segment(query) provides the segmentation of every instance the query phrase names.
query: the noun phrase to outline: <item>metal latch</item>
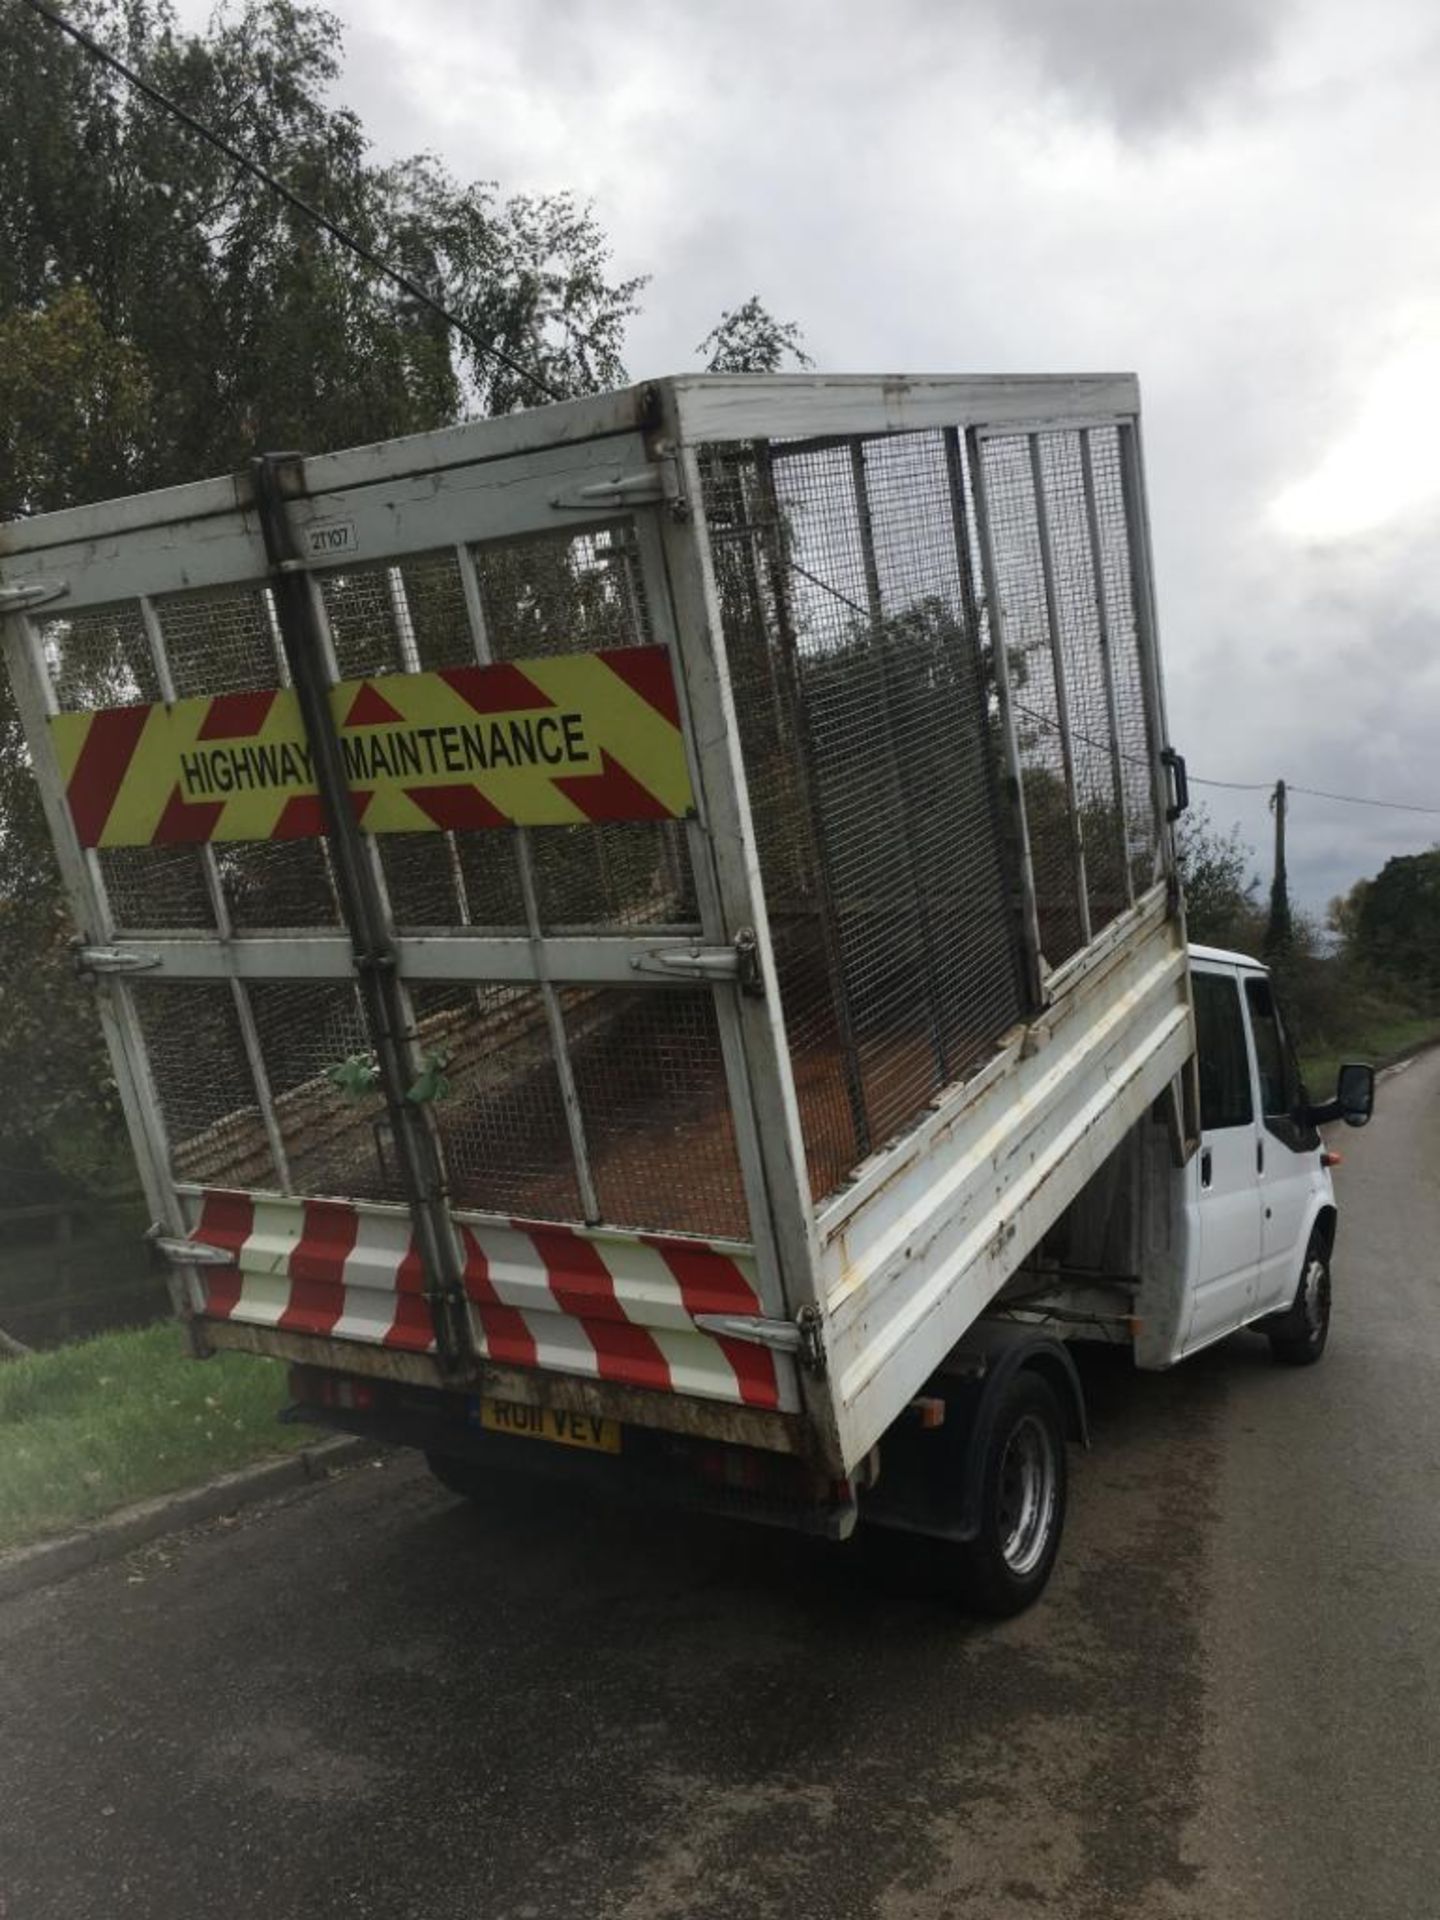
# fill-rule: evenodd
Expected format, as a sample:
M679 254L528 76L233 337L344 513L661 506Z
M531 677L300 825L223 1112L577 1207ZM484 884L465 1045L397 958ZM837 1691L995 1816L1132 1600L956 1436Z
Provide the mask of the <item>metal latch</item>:
M822 1315L814 1304L802 1307L793 1322L756 1316L700 1313L693 1316L695 1327L705 1331L792 1355L810 1373L823 1377L828 1365L824 1346Z
M69 585L58 581L39 581L26 585L0 586L0 614L15 614L48 604L69 594Z
M162 965L162 955L139 948L77 945L73 950L76 968L81 974L132 973L157 969Z
M752 929L742 929L731 946L680 946L654 949L632 957L630 964L633 971L711 983L729 981L737 983L745 993L763 995L763 980L759 964L758 942Z

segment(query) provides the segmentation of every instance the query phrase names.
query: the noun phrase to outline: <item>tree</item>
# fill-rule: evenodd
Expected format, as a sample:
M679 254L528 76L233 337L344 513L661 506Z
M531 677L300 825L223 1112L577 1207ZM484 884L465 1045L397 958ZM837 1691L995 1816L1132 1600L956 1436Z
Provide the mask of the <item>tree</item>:
M1371 881L1360 883L1350 896L1348 952L1365 966L1409 992L1430 996L1440 991L1440 850L1439 846L1421 854L1393 857Z
M151 387L152 405L128 424L126 485L163 485L234 467L262 445L318 451L447 423L466 411L500 411L541 400L540 390L458 335L253 178L20 6L0 13L0 318L43 314L81 288L103 335ZM620 381L620 340L643 282L613 278L605 239L591 212L568 195L501 199L491 184L460 185L425 155L383 168L372 162L359 121L327 98L337 72L338 22L300 0L252 0L201 35L181 33L165 0L77 0L72 13L179 103L263 162L289 186L440 296L479 336L565 393ZM92 496L90 466L67 472L12 445L0 473L0 502L34 511Z
M777 321L753 294L738 308L723 313L719 322L696 348L697 355L707 358L706 371L712 373L774 373L782 370L788 359L801 369L813 368L814 363L804 348L802 332L796 323Z
M536 386L482 352L23 7L0 8L0 516L45 511L235 468L259 448L331 449L539 401ZM72 0L71 15L163 89L440 297L480 337L566 394L622 382L621 340L643 282L612 275L606 239L589 209L568 195L503 199L491 185L461 186L427 156L377 167L356 117L329 101L341 35L334 19L300 0L252 0L199 35L180 31L166 0ZM107 1179L125 1155L93 1013L67 961L69 926L7 682L0 674L0 1150L0 1184L27 1193Z
M1185 895L1188 936L1197 943L1254 952L1262 942L1266 922L1258 901L1260 881L1251 868L1255 852L1242 840L1238 823L1224 834L1215 826L1207 808L1201 805L1181 816L1176 828L1176 848Z

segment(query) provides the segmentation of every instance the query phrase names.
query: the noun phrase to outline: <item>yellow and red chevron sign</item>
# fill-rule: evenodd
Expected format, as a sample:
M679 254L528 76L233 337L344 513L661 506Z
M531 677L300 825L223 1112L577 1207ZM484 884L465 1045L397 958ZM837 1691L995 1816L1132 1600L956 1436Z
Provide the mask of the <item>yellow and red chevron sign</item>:
M676 818L693 809L675 686L665 648L647 647L369 678L337 684L330 694L356 816L364 830L376 833ZM79 840L86 847L301 838L325 832L310 747L293 690L263 690L52 716L50 726Z

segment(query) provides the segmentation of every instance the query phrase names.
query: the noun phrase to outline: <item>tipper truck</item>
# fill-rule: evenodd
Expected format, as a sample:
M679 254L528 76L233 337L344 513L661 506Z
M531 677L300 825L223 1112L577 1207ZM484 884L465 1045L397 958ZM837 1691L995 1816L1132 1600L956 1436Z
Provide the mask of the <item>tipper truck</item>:
M1043 1589L1062 1535L1068 1441L1086 1434L1073 1339L1106 1338L1158 1369L1242 1324L1262 1323L1280 1359L1316 1359L1326 1336L1335 1206L1317 1123L1369 1117L1374 1076L1349 1067L1327 1108L1306 1099L1264 969L1238 955L1188 953L1172 832L1186 773L1167 736L1133 377L680 377L333 455L259 457L238 475L0 527L0 604L7 661L164 1261L195 1354L237 1349L289 1363L293 1415L420 1447L448 1487L475 1494L496 1474L556 1476L846 1538L859 1526L929 1536L935 1566L972 1608L1013 1613Z

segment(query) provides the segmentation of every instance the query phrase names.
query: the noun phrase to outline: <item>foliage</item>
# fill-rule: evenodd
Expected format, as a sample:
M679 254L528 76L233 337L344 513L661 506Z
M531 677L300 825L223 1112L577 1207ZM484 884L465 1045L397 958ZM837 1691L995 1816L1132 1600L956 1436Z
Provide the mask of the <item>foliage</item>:
M1413 992L1429 995L1440 993L1440 847L1423 853L1392 858L1375 878L1359 884L1339 907L1338 918L1348 954L1377 974Z
M502 411L541 398L532 384L470 345L207 144L146 102L24 7L0 8L0 517L44 511L231 470L261 447L321 450L448 424L465 412ZM622 334L643 283L612 275L606 241L591 211L568 194L502 199L491 185L460 185L426 155L378 167L356 117L329 100L341 37L334 18L301 0L250 0L197 35L181 30L166 0L72 0L71 15L172 96L437 295L478 334L566 394L622 381ZM7 686L0 675L0 1086L0 1195L22 1199L112 1180L125 1155L92 1008L71 973L58 879Z
M188 1361L179 1330L169 1322L141 1330L107 1334L64 1348L0 1364L0 1548L65 1530L123 1505L206 1480L264 1455L293 1450L314 1438L308 1429L277 1425L276 1416L285 1399L285 1375L280 1364L248 1355L222 1354L200 1367Z
M804 348L802 331L795 323L777 321L754 295L736 309L724 312L716 326L696 348L697 354L706 358L707 373L773 373L781 371L789 359L800 369L810 369L814 363Z
M1207 808L1200 804L1181 816L1176 829L1177 853L1185 895L1188 935L1196 943L1244 951L1257 952L1263 940L1264 918L1257 901L1260 883L1252 868L1254 851L1242 840L1238 824L1225 833L1216 827Z
M87 295L103 338L134 385L148 384L153 404L126 419L123 483L156 486L232 468L261 446L322 450L447 423L464 410L497 411L542 397L372 270L264 186L19 7L0 14L0 316L42 315L78 288ZM340 30L329 14L293 0L252 0L199 36L180 32L165 0L80 0L73 12L148 78L264 163L298 193L437 293L476 333L567 393L620 379L620 338L642 283L612 278L604 238L590 211L567 195L502 200L489 184L460 185L426 155L380 168L354 115L329 103ZM57 471L34 444L8 451L0 495L11 507L49 508L96 495L90 467Z

